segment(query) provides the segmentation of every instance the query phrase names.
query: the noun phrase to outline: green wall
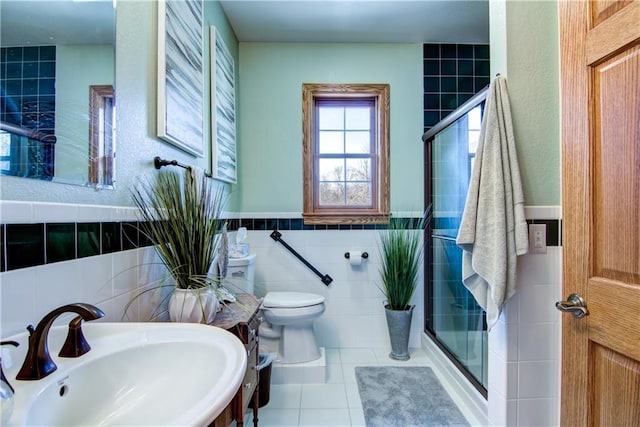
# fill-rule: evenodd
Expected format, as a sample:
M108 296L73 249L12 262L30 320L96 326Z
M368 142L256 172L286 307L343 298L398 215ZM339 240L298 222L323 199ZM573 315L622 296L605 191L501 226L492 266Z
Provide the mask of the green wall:
M559 92L559 44L557 3L549 1L502 1L490 1L490 33L492 75L499 73L507 77L515 135L526 206L555 206L561 204L560 101Z
M3 200L32 201L126 206L132 205L130 190L140 175L156 174L153 164L154 155L177 160L181 163L209 168L209 140L205 141L205 156L199 158L189 155L156 137L157 93L157 1L118 0L116 15L115 91L116 95L116 189L97 191L85 187L0 175L0 190ZM204 35L205 73L205 93L209 94L209 60L208 27L213 24L217 27L236 61L236 74L238 67L238 42L219 3L215 1L206 1L204 15L206 31ZM205 105L205 135L209 135L209 101ZM232 198L229 209L234 210L235 202Z
M422 164L422 44L332 44L310 43L240 43L239 113L240 117L238 153L239 162L238 207L241 212L283 212L298 213L302 211L302 83L390 83L390 114L391 210L396 211L421 210L423 205Z
M89 103L89 86L96 85L114 85L114 48L109 45L74 45L72 46L58 46L56 50L56 124L55 124L57 140L55 148L55 176L56 182L67 182L85 185L88 181L88 162L89 152L88 147L89 125L88 121Z
M236 61L237 136L239 169L238 184L232 186L231 210L243 212L302 212L302 166L301 83L389 83L391 87L391 206L393 211L422 209L422 44L364 44L238 43L218 2L205 2L206 25L217 25ZM502 72L508 79L526 201L527 205L560 205L559 78L557 8L556 2L508 1L491 1L491 57L493 73ZM194 158L156 138L156 57L157 7L155 2L119 0L117 12L116 92L117 106L117 190L97 192L87 188L6 176L0 177L0 190L4 200L47 201L109 205L130 205L129 189L139 174L153 173L152 158L157 155L208 168L208 157ZM495 19L496 7L502 7L502 19Z

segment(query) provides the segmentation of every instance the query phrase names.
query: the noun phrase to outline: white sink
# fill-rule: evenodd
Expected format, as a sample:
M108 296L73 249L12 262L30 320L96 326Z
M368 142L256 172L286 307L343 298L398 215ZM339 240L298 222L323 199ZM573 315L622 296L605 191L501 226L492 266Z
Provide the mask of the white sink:
M6 425L62 425L66 426L141 425L207 425L217 417L233 398L244 376L247 360L245 349L240 340L225 330L216 327L189 323L89 323L82 325L84 334L93 349L79 358L61 358L57 356L67 332L67 325L52 327L49 334L49 350L58 369L47 377L34 381L15 381L15 376L23 361L27 346L26 333L2 339L19 341L20 347L16 349L3 349L5 373L15 390L13 414Z

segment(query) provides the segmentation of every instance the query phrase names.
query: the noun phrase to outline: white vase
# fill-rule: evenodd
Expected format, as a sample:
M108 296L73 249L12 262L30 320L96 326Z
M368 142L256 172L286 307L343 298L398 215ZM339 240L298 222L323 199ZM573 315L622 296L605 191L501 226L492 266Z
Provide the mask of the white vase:
M175 289L169 301L168 305L170 320L174 322L205 323L210 324L214 319L219 307L219 302L213 289L211 288L199 288L197 289Z

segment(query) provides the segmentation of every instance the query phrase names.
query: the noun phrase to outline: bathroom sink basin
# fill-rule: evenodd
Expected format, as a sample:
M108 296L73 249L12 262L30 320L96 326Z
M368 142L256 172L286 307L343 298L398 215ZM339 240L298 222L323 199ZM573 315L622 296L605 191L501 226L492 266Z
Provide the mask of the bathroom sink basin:
M6 375L15 389L13 414L6 425L62 425L66 426L113 425L207 425L217 417L233 398L244 376L247 362L244 346L235 336L220 328L198 324L184 323L85 323L82 328L92 350L77 359L56 357L67 333L67 325L51 328L49 335L49 349L58 367L56 371L41 380L31 381L14 380L23 360L27 345L26 333L8 338L20 342L20 348L10 350L11 367L7 362L5 349L3 360Z

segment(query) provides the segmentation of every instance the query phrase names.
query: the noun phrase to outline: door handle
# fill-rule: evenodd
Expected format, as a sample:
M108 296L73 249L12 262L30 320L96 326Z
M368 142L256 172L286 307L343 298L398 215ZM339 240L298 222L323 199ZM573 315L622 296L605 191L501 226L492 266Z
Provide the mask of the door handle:
M558 310L562 312L566 312L571 313L574 317L579 318L585 317L589 314L584 299L579 295L574 293L569 295L567 301L558 301L554 304Z

